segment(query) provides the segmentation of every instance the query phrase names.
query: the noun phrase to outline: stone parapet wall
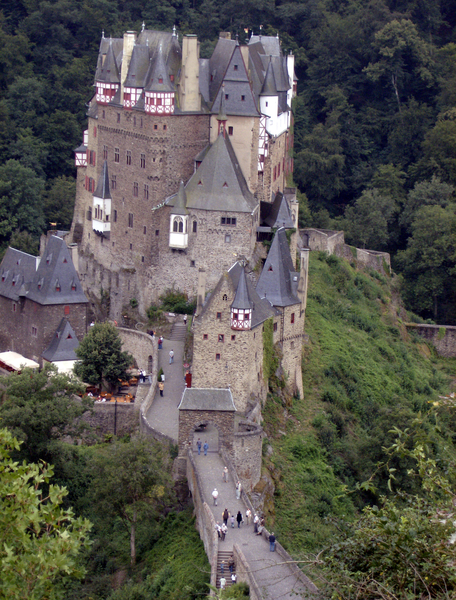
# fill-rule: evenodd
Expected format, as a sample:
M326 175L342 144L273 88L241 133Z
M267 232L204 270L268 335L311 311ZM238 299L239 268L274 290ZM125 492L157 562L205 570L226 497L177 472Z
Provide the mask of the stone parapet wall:
M409 332L415 332L426 341L434 346L439 355L445 357L456 357L456 326L406 323L406 327Z
M114 435L114 425L116 420L116 435L119 437L133 433L138 427L138 407L133 403L129 404L117 403L117 408L115 403L96 403L92 412L88 412L83 415L82 420L90 426L98 435L102 436L111 434Z
M250 492L255 486L261 478L262 450L263 430L261 426L250 422L241 422L238 426L238 431L234 434L233 449L233 459L235 468L238 476L245 490Z
M142 332L130 329L119 327L118 330L122 343L123 350L132 354L136 361L138 368L144 370L148 374L157 371L158 343L157 338Z
M187 476L188 486L192 494L195 511L197 528L204 545L205 551L211 566L211 573L210 584L215 587L217 575L218 541L218 536L215 527L215 520L211 510L204 499L203 487L193 458L192 451L187 451Z
M249 585L249 596L250 600L264 600L259 586L251 570L251 568L238 544L233 544L233 554L236 566L237 583L244 582Z

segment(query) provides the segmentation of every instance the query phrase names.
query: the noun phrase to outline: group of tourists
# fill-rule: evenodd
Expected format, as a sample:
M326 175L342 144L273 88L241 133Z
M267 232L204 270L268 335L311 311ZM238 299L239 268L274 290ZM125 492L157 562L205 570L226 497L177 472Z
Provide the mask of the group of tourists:
M235 571L235 563L234 556L232 553L228 561L228 566L224 560L221 561L220 568L221 575L220 582L220 589L224 589L226 586L225 569L227 565L228 567L232 584L236 583L237 577Z
M209 447L209 445L207 441L204 442L204 446L201 441L199 437L196 444L197 444L198 455L202 454L201 453L201 449L203 448L204 454L206 457Z

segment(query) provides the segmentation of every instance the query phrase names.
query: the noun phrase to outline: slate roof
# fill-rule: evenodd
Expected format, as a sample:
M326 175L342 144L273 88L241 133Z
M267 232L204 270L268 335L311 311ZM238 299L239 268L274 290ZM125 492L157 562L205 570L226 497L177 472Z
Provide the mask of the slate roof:
M178 407L179 410L199 411L202 410L214 411L235 412L236 410L230 389L210 388L186 388L183 393L181 401Z
M281 192L277 192L275 197L273 203L260 201L260 222L261 226L267 226L271 228L278 228L283 227L286 229L290 229L294 228L294 224L291 212L285 196Z
M164 55L162 43L160 43L156 52L150 62L150 67L146 77L146 81L145 90L151 92L159 92L163 93L168 92L172 92L176 89L174 85L171 81L169 75L169 67L166 65Z
M186 208L230 212L252 213L256 209L257 203L253 195L249 190L228 136L224 136L222 132L208 151L202 162L185 187L187 199ZM177 198L175 194L166 201L169 206L173 206Z
M121 66L123 47L123 38L108 38L102 37L100 44L97 66L95 77L95 82L99 81L104 82L120 83L119 73ZM109 79L115 76L115 71L112 73L112 67L110 67L110 73L107 73L107 68L106 61L111 53L115 60L117 71L117 81Z
M34 276L27 282L26 287L25 297L43 305L89 303L83 291L69 251L64 241L56 236L51 236L49 240Z
M264 50L264 54L271 56L281 56L280 41L277 36L266 36L262 35L258 36L252 34L249 41L249 47L257 43L261 44Z
M187 201L185 189L183 181L180 182L180 183L176 201L172 210L172 214L179 215L188 215L188 211L186 208L186 203Z
M253 302L250 297L248 291L247 283L244 268L240 272L238 283L235 296L230 308L243 309L253 309Z
M220 88L232 56L237 44L236 40L231 40L220 37L209 61L209 89L210 101L214 100Z
M15 301L19 300L20 295L24 295L25 291L24 287L35 275L38 257L32 256L21 251L9 247L6 252L0 266L0 295Z
M42 355L44 359L50 362L78 360L75 351L79 344L76 334L66 318L63 317L48 347Z
M272 64L271 57L269 57L269 61L264 80L261 90L260 95L265 96L273 96L277 95L277 88Z
M280 228L275 235L265 263L257 284L256 290L261 298L266 298L273 306L283 307L300 303L297 294L299 275L295 270L291 257L288 243L284 227Z
M252 88L257 99L261 95L278 95L279 99L279 114L288 110L286 91L291 88L288 73L286 57L282 56L280 49L280 44L278 38L266 36L252 36L249 42L249 70L252 83Z
M101 199L112 199L110 192L109 182L108 167L107 161L104 161L101 175L98 181L96 189L94 193L94 196Z
M132 87L143 88L145 85L145 79L149 68L150 54L150 50L148 46L141 46L136 44L133 49L125 83L125 87Z

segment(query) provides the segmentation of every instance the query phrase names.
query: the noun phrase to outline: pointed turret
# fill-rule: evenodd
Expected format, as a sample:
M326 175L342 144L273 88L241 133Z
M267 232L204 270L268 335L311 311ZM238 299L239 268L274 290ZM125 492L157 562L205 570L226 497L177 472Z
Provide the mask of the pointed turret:
M172 114L174 111L175 95L175 85L170 81L169 71L164 58L162 44L160 43L157 54L151 61L148 73L146 77L145 96L145 108L146 112L159 115Z
M277 87L276 83L273 69L272 64L272 58L270 55L269 61L262 88L259 96L273 96L277 95Z
M110 233L110 220L112 200L110 190L108 168L107 161L104 161L101 175L98 181L96 189L93 196L93 217L92 224L93 230L103 234Z
M101 67L99 71L96 83L97 92L96 97L97 102L101 104L108 104L114 97L120 86L120 78L119 71L113 48L112 40L110 40L109 46Z
M183 181L181 180L175 203L170 215L170 239L169 244L171 248L176 248L180 249L187 248L188 244L188 212L186 206L187 201L185 189Z
M234 300L231 306L231 329L238 330L247 330L251 329L253 303L250 299L248 289L244 268L242 268L239 279Z

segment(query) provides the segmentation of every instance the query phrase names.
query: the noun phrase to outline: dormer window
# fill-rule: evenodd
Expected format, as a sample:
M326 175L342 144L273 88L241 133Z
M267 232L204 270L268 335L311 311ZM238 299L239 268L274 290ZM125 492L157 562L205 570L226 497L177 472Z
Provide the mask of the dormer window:
M56 292L60 292L61 290L61 288L59 280L57 280L55 286L55 290Z
M268 269L268 272L273 272L273 269L271 264Z
M66 258L64 258L63 261L64 265L65 264L68 262Z
M163 78L159 78L158 81L159 84L163 84Z

